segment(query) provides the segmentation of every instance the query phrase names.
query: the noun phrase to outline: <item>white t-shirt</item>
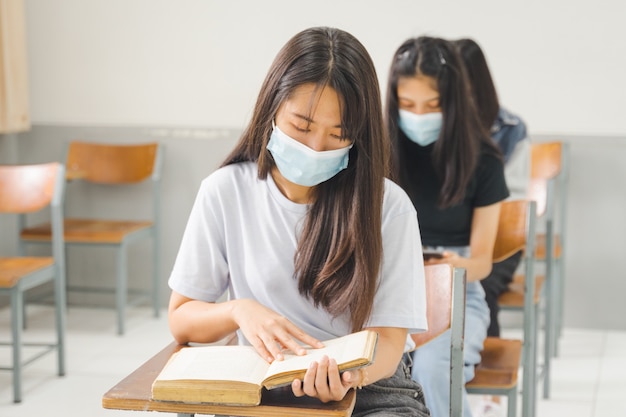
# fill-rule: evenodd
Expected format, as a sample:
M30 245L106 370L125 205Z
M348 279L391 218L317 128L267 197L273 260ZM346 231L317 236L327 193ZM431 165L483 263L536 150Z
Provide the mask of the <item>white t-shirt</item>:
M298 238L308 206L292 202L281 193L270 174L265 181L258 179L257 163L245 162L226 166L217 170L203 181L195 201L169 281L170 289L190 298L215 303L228 289L231 299L251 298L282 315L311 336L323 341L350 333L349 316L333 317L321 307L315 307L312 301L299 293L297 280L294 276L294 259ZM385 185L382 224L384 256L382 270L371 316L366 327L392 327L407 328L411 334L427 329L424 272L420 248L421 242L415 209L405 192L393 182L386 180Z

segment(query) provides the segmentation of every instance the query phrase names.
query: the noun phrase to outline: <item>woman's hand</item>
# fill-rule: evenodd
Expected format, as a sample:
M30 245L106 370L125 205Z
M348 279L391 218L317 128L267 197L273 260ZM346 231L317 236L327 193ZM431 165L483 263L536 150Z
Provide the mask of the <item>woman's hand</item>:
M431 257L424 260L424 265L447 264L451 264L452 266L456 266L457 261L461 258L456 252L450 251L443 251L441 257Z
M324 357L319 361L311 364L302 380L293 380L291 387L295 396L300 397L305 395L317 398L324 402L341 400L350 389L367 385L392 376L396 371L404 350L407 339L407 329L387 327L370 327L369 329L378 333L378 339L375 361L367 367L359 370L345 371L340 374L336 361L331 358Z
M246 338L261 356L270 363L274 361L283 359L283 350L288 349L298 355L303 355L307 352L298 341L315 348L324 347L323 343L307 334L281 315L253 300L245 299L231 301L233 305L232 314L235 321Z
M471 282L480 280L488 276L491 271L493 262L493 253L497 232L501 203L500 202L487 206L474 208L470 238L470 257L462 257L451 251L444 251L442 258L424 261L424 265L429 265L445 263L451 264L454 268L464 268L467 272L467 282Z
M292 391L296 397L301 397L305 395L316 398L325 403L331 401L338 401L344 398L347 391L358 386L362 381L360 371L356 370L339 373L339 369L335 360L325 356L318 362L312 362L302 381L297 379L292 382Z

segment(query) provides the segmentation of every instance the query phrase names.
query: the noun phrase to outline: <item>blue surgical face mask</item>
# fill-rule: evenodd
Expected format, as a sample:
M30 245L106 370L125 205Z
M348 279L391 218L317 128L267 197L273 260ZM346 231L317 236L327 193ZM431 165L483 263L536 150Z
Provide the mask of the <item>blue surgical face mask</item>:
M426 146L432 144L438 139L442 126L442 113L440 112L423 114L419 115L405 110L399 109L399 126L410 140L421 146Z
M316 151L290 137L279 129L278 126L274 126L267 148L271 153L281 175L291 182L304 186L315 186L331 178L348 166L349 154L352 145L341 149L326 151Z

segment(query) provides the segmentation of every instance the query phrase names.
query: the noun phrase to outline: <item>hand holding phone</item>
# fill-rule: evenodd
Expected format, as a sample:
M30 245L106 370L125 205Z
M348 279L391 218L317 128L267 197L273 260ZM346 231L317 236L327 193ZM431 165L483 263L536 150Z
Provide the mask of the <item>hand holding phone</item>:
M423 259L426 260L435 259L439 259L443 258L443 251L439 250L429 249L423 249Z

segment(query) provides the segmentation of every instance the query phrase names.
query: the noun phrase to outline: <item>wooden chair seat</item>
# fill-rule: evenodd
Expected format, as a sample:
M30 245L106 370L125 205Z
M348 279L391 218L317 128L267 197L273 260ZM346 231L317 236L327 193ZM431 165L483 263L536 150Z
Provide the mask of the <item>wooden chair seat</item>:
M523 309L524 305L524 275L515 275L513 281L509 286L507 291L501 294L497 301L502 308L510 308ZM540 300L541 291L545 280L544 276L540 275L536 277L535 282L534 303L538 304Z
M17 285L21 278L40 270L54 265L54 257L13 257L11 258L0 258L0 288L11 288Z
M484 349L481 354L481 361L475 370L475 377L465 385L466 387L477 389L510 389L516 387L518 382L518 372L522 350L522 340L505 339L493 337L488 337L484 343Z
M546 234L537 234L536 239L536 244L535 259L543 262L546 258ZM553 258L557 259L561 257L562 249L561 240L559 235L554 235L553 240L554 250L554 254Z
M101 244L106 243L119 244L129 235L137 231L151 227L153 223L149 221L123 221L92 219L65 219L64 224L64 238L66 243L88 243ZM48 223L24 229L21 234L21 239L29 241L49 241L51 234L51 225Z

